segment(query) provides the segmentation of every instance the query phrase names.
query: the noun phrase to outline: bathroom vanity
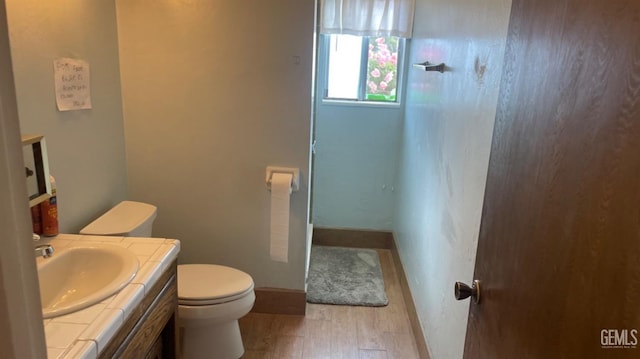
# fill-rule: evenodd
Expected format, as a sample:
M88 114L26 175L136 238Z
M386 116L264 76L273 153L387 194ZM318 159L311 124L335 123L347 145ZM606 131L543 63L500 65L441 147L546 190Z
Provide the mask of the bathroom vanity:
M124 247L136 255L139 265L136 275L124 288L114 295L88 307L72 313L44 320L48 358L89 358L93 359L102 358L173 358L177 356L177 292L176 259L180 249L179 240L155 238L112 237L62 234L43 242L52 244L56 251L53 255L73 248L95 244L102 245L114 245ZM39 266L48 258L37 258Z
M138 358L153 359L172 358L176 357L177 302L176 262L174 261L165 271L151 289L144 297L142 301L120 328L104 349L99 353L98 358Z

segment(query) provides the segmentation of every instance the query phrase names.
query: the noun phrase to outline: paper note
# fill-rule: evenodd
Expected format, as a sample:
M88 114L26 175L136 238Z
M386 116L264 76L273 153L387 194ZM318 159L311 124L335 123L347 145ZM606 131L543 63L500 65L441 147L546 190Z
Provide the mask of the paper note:
M59 111L65 111L87 109L91 109L90 82L89 62L83 60L67 58L59 58L54 61L55 90L57 107Z

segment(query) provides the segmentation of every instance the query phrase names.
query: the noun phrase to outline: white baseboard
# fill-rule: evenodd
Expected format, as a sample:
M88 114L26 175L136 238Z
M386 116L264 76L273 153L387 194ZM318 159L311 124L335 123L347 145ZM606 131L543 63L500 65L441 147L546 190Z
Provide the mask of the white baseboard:
M305 280L305 293L307 290L307 280L309 271L310 259L312 241L313 233L313 223L309 223L307 227L307 239L306 237L307 242L306 244L307 246L306 251Z

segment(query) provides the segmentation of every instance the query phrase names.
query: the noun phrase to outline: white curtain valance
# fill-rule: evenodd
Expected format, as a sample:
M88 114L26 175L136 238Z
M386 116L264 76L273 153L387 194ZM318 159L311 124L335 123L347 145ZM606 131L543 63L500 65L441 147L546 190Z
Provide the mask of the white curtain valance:
M321 0L320 19L320 32L324 34L348 34L362 36L396 36L406 38L410 38L412 34L415 4L415 0Z

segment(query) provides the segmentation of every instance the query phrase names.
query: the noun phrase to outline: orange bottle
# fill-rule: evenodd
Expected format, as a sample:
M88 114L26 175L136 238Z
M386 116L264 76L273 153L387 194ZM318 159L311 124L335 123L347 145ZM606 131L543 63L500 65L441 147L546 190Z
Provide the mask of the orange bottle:
M52 196L48 200L41 203L40 205L41 211L42 233L45 236L55 236L59 234L58 218L57 201L55 181L54 177L50 176L51 187L52 191Z
M31 211L32 229L33 233L40 235L42 234L42 230L41 211L40 204L38 204L32 207L31 206Z

